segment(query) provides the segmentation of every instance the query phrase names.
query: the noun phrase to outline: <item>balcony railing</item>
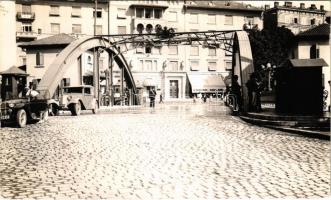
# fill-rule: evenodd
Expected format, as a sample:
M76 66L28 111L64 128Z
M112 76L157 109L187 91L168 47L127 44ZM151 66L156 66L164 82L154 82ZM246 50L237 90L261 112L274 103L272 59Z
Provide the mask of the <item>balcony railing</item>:
M19 38L29 38L33 39L37 38L37 35L39 35L35 32L24 32L20 31L22 32L16 32L16 37Z
M31 21L35 20L35 13L31 12L18 12L17 15L17 19L20 20L31 20Z

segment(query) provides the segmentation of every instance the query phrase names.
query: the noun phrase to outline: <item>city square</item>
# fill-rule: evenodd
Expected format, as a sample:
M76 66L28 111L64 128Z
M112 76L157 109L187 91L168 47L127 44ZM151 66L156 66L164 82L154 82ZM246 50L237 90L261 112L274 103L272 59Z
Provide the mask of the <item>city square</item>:
M230 1L153 0L133 1L101 0L0 0L0 90L0 199L232 199L329 199L331 194L330 126L331 108L330 104L331 24L331 3L327 1Z
M320 198L330 196L330 144L328 140L314 139L251 125L229 114L230 110L220 103L175 103L157 104L155 110L148 107L136 107L100 113L94 116L87 111L78 117L70 116L70 112L62 112L60 116L52 117L44 123L31 124L24 129L2 127L0 137L2 142L0 152L1 187L0 191L2 198L15 199L139 199L185 199L266 198Z

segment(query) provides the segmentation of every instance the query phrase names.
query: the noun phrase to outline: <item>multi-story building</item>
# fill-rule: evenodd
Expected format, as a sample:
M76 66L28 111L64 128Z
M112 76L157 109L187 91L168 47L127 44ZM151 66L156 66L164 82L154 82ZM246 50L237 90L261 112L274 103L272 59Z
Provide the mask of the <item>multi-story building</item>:
M280 2L274 2L274 7L270 9L269 5L266 5L264 15L264 19L263 21L265 29L271 29L275 27L279 27L284 26L289 29L295 34L302 32L319 25L325 23L326 18L325 15L326 12L322 4L318 9L315 4L307 5L304 3L300 3L300 7L293 7L292 2L286 1L283 6L278 3Z
M95 1L85 0L59 0L51 1L29 0L16 0L16 7L17 16L16 20L17 31L16 35L18 44L28 41L43 38L62 33L77 37L84 35L105 34L154 33L157 25L171 27L177 32L190 32L220 30L242 30L246 23L246 28L256 26L262 29L262 9L241 3L217 1L135 1L119 1L97 0L97 9L95 12ZM200 85L193 83L197 76L203 79L216 80L227 75L231 68L232 55L219 48L208 48L194 43L189 46L148 46L135 48L131 45L121 46L121 50L133 49L123 53L131 67L136 84L145 88L155 87L166 99L173 98L184 98L198 92L211 92L211 90L203 90L208 81L200 81ZM18 50L18 65L27 64L27 68L33 68L36 66L29 66L24 51ZM119 70L114 70L115 83L120 76ZM105 56L103 64L106 68L108 60ZM210 84L220 84L216 82Z

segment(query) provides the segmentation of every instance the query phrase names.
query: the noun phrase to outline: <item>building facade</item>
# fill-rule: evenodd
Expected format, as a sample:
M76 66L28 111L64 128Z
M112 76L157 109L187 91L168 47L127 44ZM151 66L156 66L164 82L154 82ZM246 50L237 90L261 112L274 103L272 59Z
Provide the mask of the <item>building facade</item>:
M300 7L296 7L292 5L292 2L286 1L283 6L278 2L274 2L274 7L270 9L269 5L266 5L265 8L263 23L265 29L271 29L275 27L279 27L284 26L289 29L295 34L302 32L319 25L325 23L326 19L326 12L322 4L318 9L315 4L306 5L305 3L300 3Z
M97 3L87 0L61 0L51 1L29 0L16 0L16 40L18 44L63 33L70 35L76 38L85 35L127 34L154 33L157 26L172 28L177 32L191 32L219 30L242 30L244 26L249 27L256 26L262 30L262 9L236 2L210 1L116 1L98 0ZM130 65L136 84L146 90L154 86L158 93L163 95L165 99L185 98L191 96L199 90L193 90L190 77L198 75L205 76L216 76L221 79L227 75L232 66L232 55L218 48L208 48L194 43L189 46L170 46L166 45L158 47L141 47L137 48L129 45L120 47L124 55ZM27 61L26 53L18 48L17 65L25 65L29 68L36 66L30 65L31 61ZM120 77L120 70L114 70L114 84ZM108 57L101 57L103 65L107 67Z

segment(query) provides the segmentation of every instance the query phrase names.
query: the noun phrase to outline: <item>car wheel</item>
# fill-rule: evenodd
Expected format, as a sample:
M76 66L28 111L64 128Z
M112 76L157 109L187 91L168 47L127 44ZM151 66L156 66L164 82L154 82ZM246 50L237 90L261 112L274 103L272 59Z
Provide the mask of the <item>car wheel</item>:
M27 120L27 115L24 109L21 109L17 112L16 117L16 122L18 126L18 127L22 128L26 126Z
M73 116L76 116L80 115L81 109L81 105L79 101L72 106L71 107L71 112Z
M52 104L50 104L49 107L48 112L50 116L57 116L59 112L59 111L58 107Z

